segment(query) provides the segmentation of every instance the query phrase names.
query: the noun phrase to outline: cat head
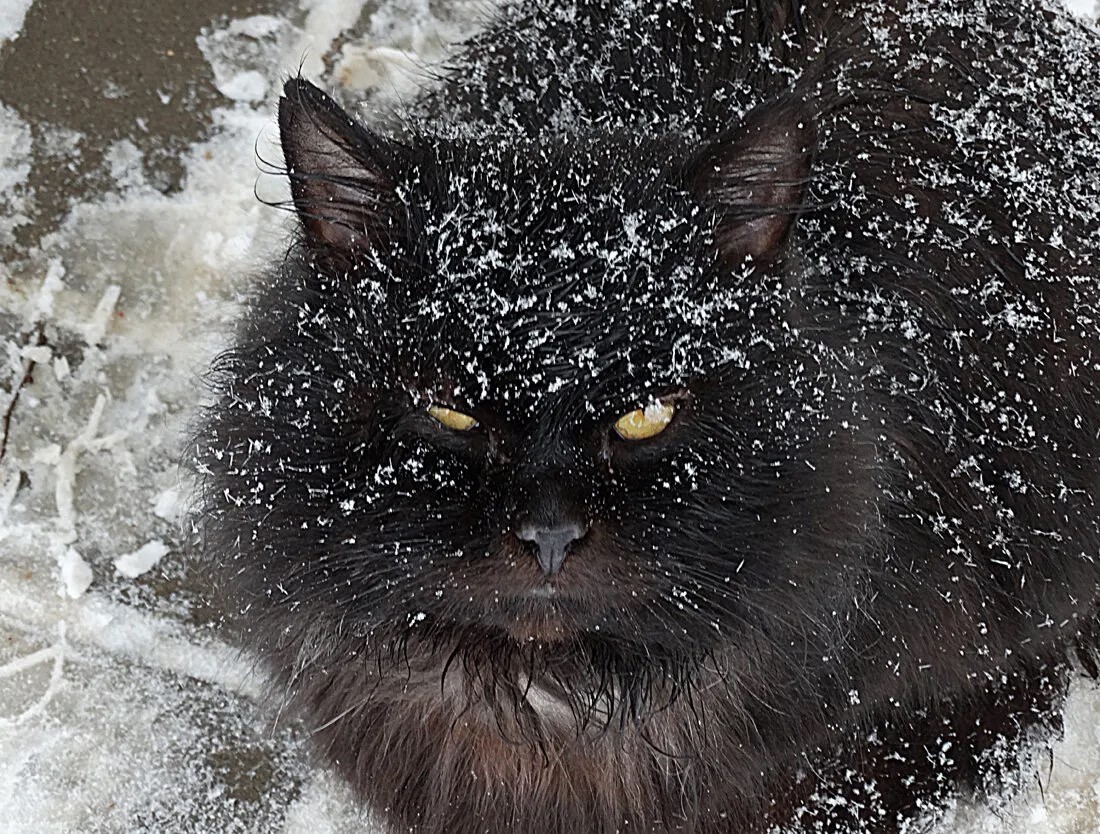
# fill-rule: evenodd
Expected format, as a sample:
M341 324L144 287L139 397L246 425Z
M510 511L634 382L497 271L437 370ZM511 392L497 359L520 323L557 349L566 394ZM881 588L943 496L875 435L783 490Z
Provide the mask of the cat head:
M564 690L645 688L668 674L685 684L703 659L735 650L762 668L761 656L804 645L850 594L876 507L864 423L844 336L817 310L798 220L810 197L815 139L812 119L796 101L780 101L748 114L726 134L704 143L683 136L577 135L536 140L416 129L402 139L383 138L360 126L315 87L296 79L286 84L278 121L301 237L250 306L236 344L214 371L220 396L200 439L210 544L252 625L383 652L415 644L547 667Z

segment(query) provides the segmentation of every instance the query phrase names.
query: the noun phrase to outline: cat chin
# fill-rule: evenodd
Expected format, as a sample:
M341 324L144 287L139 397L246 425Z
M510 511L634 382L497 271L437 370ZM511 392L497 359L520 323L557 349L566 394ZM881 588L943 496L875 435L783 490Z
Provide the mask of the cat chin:
M682 813L697 822L691 831L715 833L748 830L727 822L727 810L752 806L761 776L758 758L770 756L751 736L752 725L733 691L702 671L691 697L672 698L662 683L644 694L635 680L609 673L593 691L590 672L567 668L566 657L551 668L517 652L515 642L496 643L488 656L463 640L467 656L449 655L442 646L410 646L401 672L394 668L381 674L371 663L334 665L324 679L314 677L299 694L314 725L313 736L360 796L385 814L395 830L481 834L488 830L518 832L651 831L655 820ZM569 689L573 673L585 684ZM410 778L424 790L408 791ZM485 827L486 820L499 821L499 826Z
M570 643L582 638L600 621L592 612L579 611L572 601L565 599L550 586L544 586L482 610L470 624L476 630L484 629L492 633L493 637L522 646L533 646ZM463 630L459 629L456 633L461 634Z
M364 685L354 687L365 700L384 700L397 689L407 696L464 705L468 709L494 716L494 720L520 729L520 735L536 737L542 732L539 716L569 716L569 724L579 733L642 720L665 710L682 697L690 697L700 681L708 661L695 652L658 651L653 647L620 640L608 640L602 634L570 630L551 619L514 621L509 627L430 624L424 629L383 637L377 634L366 644L346 645L335 653L354 658L364 677ZM330 671L332 662L318 663Z
M578 632L572 627L553 616L518 620L503 627L502 632L519 645L539 645L565 643L573 640L578 636Z

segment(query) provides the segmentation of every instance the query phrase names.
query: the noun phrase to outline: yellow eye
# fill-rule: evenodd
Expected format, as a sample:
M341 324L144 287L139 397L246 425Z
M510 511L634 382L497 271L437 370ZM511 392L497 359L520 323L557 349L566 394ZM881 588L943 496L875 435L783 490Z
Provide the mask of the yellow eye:
M623 439L633 441L649 439L656 436L665 430L670 424L676 412L675 402L670 398L655 400L643 408L637 409L624 415L618 419L614 425L615 432Z
M478 421L472 417L463 413L441 406L431 406L428 410L430 415L444 426L455 431L463 432L472 429L478 425Z

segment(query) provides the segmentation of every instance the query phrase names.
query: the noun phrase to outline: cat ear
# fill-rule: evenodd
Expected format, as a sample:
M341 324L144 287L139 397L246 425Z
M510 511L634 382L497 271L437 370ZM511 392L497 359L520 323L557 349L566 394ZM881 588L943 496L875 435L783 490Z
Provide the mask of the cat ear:
M396 219L395 181L390 172L397 165L397 147L358 124L334 101L315 86L300 77L286 81L279 104L279 123L282 147L294 204L309 242L321 248L353 254L392 234Z
M804 207L816 148L816 130L812 120L800 105L769 105L749 113L737 128L704 147L691 164L689 182L697 196L719 217L714 239L724 260L740 263L746 259L767 262L778 257L794 223Z

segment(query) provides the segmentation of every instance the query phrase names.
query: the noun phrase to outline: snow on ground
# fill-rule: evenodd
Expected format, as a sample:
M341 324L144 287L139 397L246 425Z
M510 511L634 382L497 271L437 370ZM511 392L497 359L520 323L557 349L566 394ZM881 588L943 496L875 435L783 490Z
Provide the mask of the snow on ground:
M283 182L257 173L255 156L277 163L272 115L281 79L301 65L306 77L321 75L326 59L351 100L379 90L375 102L412 90L418 71L474 26L484 7L474 0L429 5L427 0L306 0L287 2L283 13L235 20L195 35L227 104L214 112L214 137L187 152L185 188L167 197L144 181L137 148L124 140L108 150L113 183L96 199L73 206L59 230L45 237L17 274L0 264L0 362L14 395L0 391L0 412L13 414L0 477L0 830L7 832L351 832L371 828L338 781L311 764L304 738L282 721L248 662L219 640L203 602L203 579L187 556L190 538L180 519L189 494L176 463L193 411L204 395L198 377L223 343L241 289L282 246L287 218L256 200L253 187L268 200L286 197ZM940 827L941 834L1061 834L1100 830L1100 695L1082 682L1071 699L1065 739L1040 767L1033 788L998 809L958 807ZM0 104L0 246L25 222L31 132L14 111ZM0 1L0 41L17 38L30 0ZM1066 0L1083 15L1096 11L1092 0ZM341 33L354 26L363 35L344 43Z

